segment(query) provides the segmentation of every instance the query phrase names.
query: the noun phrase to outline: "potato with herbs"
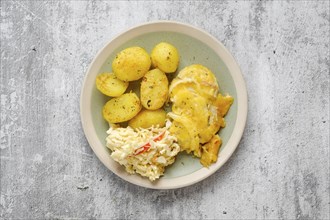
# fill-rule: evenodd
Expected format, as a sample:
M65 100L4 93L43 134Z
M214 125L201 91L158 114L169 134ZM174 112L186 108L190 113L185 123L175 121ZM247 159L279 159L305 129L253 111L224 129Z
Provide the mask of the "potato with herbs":
M165 110L161 109L153 110L148 110L144 109L146 110L141 110L136 116L129 121L128 125L133 128L149 128L153 126L155 126L164 127L165 125L166 114Z
M103 108L103 117L110 123L118 123L127 121L131 119L139 113L142 107L140 101L138 97L135 93L126 93L118 97L114 98L107 102Z
M151 64L150 56L148 54L143 48L139 47L130 47L119 52L116 56L112 63L112 68L114 73L120 80L125 81L133 81L137 80L141 78L147 73L150 68Z
M154 69L146 73L142 80L140 90L140 96L142 105L147 109L151 110L155 110L160 108L163 106L167 99L168 95L168 81L167 77L164 72L158 69Z
M151 56L152 64L155 68L159 68L161 70L166 73L170 73L175 72L178 67L179 61L179 54L177 50L174 46L170 44L165 42L161 42L154 47L151 53Z
M96 86L99 91L105 95L113 97L117 97L121 95L125 92L127 88L129 83L118 79L113 73L101 73L103 74L99 74L96 79Z

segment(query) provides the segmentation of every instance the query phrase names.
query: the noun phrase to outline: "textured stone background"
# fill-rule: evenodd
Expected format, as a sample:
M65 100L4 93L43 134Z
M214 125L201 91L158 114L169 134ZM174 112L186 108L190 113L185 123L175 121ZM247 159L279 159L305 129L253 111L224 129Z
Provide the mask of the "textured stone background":
M5 219L64 218L80 218L105 219L119 218L202 219L329 219L329 71L330 67L329 54L329 1L223 1L72 1L37 1L1 0L1 181L0 216ZM192 186L177 190L159 191L141 188L125 182L104 167L93 153L86 140L80 124L79 99L82 82L87 68L97 51L115 35L133 25L159 19L183 21L204 29L224 43L238 61L246 80L249 96L249 110L247 126L242 141L232 158L216 173L207 179Z

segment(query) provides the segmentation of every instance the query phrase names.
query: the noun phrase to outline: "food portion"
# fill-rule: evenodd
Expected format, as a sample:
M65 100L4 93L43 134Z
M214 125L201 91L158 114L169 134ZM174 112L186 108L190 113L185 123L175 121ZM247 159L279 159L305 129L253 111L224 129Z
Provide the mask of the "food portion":
M176 142L176 138L169 133L168 126L163 128L155 127L135 129L130 127L124 128L111 128L107 131L108 135L106 139L107 143L107 147L112 150L111 157L120 164L124 166L127 172L131 174L137 173L142 176L147 177L152 181L157 179L164 174L165 167L175 162L175 157L180 151L180 147Z
M167 73L171 73L175 72L178 67L180 57L178 52L176 48L172 45L166 42L161 42L154 47L151 53L151 56L152 64L154 68L158 68L164 72Z
M219 87L216 79L213 73L206 67L202 65L198 64L194 64L186 67L182 69L179 73L176 78L174 78L170 86L170 92L175 93L176 90L181 90L182 86L183 87L187 88L187 84L188 85L193 89L195 90L204 97L208 99L212 99L217 95L219 91Z
M162 107L166 101L168 97L168 81L167 77L164 72L158 69L154 69L146 73L142 79L140 90L141 104L142 102L143 107L150 110L154 110L158 109Z
M99 74L96 79L96 86L99 91L105 95L113 97L117 97L123 94L126 90L129 84L128 82L125 82L119 79L112 73L101 73L103 74Z
M210 141L202 146L202 150L203 152L200 160L201 164L205 167L209 167L211 164L216 162L217 161L219 149L222 142L221 138L217 135L214 135Z
M165 125L166 116L166 112L164 109L150 110L145 109L143 110L142 110L133 118L129 121L128 126L135 129L138 128L149 128L153 126L155 126L164 127Z
M138 97L135 93L127 93L115 98L113 98L107 102L103 108L103 117L110 123L118 123L127 121L131 119L139 113L141 109L141 105L140 101Z
M132 174L137 173L154 181L164 174L165 167L173 163L177 154L182 151L199 158L202 165L208 167L217 161L219 151L222 141L217 132L226 125L224 117L233 103L233 98L228 95L223 96L219 92L219 86L215 76L207 67L199 64L190 65L180 70L177 76L169 83L166 73L171 73L177 70L180 56L177 49L169 43L161 42L153 48L150 58L147 52L141 47L130 47L119 52L112 63L112 73L103 73L98 75L96 79L96 86L99 91L112 98L103 106L103 117L109 124L107 147L111 149L111 157L125 167L126 171ZM132 91L125 93L131 81L137 80L140 85L140 98ZM166 112L164 106L171 107L171 111ZM151 59L153 64L151 68Z
M118 78L119 79L123 81L132 81L137 80L141 78L147 73L150 68L151 64L150 56L149 55L143 48L139 47L130 47L119 52L116 56L112 63L112 68L114 73Z
M233 102L233 98L228 95L224 97L219 93L219 87L213 73L207 68L201 65L191 65L180 71L177 77L172 80L169 90L170 100L172 103L172 112L168 113L168 116L174 121L170 129L170 130L173 135L177 137L181 150L191 153L195 156L204 159L201 161L204 166L209 166L211 163L216 162L221 139L214 141L220 128L225 126L224 116Z

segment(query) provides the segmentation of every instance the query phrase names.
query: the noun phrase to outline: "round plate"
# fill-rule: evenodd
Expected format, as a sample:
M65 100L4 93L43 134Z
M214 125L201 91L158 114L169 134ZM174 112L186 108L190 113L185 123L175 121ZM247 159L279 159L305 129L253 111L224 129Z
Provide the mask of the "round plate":
M209 176L219 169L229 158L235 150L242 136L246 121L247 115L247 93L245 83L238 65L235 61L233 57L223 45L211 35L200 29L186 24L176 22L164 21L157 21L143 24L132 28L122 33L116 37L101 49L92 62L86 74L82 88L80 104L81 118L83 128L88 141L94 152L107 168L123 179L131 183L148 188L163 189L179 188L193 184L202 180ZM215 75L218 81L220 87L220 91L223 95L227 93L234 97L234 102L225 118L226 122L226 127L220 130L219 134L223 141L219 154L217 162L213 164L208 168L202 167L198 159L184 153L179 154L174 164L166 168L165 175L155 182L151 182L137 174L133 175L128 174L123 167L113 160L110 156L110 152L105 145L106 132L109 128L108 123L102 118L102 107L110 98L103 95L96 89L95 82L95 78L100 72L112 72L111 64L116 54L123 49L132 46L139 46L145 48L149 54L154 46L161 41L165 41L171 43L178 49L180 56L180 63L177 73L186 66L193 64L202 64L211 70ZM132 90L136 91L139 86L139 82L131 83L127 91Z

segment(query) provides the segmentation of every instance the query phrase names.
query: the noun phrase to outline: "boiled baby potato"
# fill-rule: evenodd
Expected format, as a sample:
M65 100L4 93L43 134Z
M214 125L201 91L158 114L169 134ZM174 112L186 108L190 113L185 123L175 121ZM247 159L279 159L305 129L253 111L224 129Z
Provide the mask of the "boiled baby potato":
M126 93L118 97L114 98L107 102L103 108L103 117L110 123L118 123L127 121L131 119L139 113L142 107L140 101L138 97L135 93Z
M158 109L162 107L166 101L168 96L168 80L165 74L165 73L158 69L154 69L146 73L142 80L140 90L141 104L142 102L143 107L150 110L154 110Z
M112 63L112 67L113 71L117 77L121 80L126 81L132 81L137 80L141 78L147 73L150 68L151 64L151 62L150 58L148 54L143 48L139 47L132 47L125 49L118 53Z
M174 46L170 44L165 42L161 42L154 47L151 53L151 56L152 64L155 68L159 68L161 70L166 73L170 73L175 72L178 66L179 62L179 55L177 50Z
M136 116L129 121L128 125L133 128L149 128L153 126L159 125L159 127L164 127L165 125L166 113L163 109L159 109L157 110L143 110L139 112Z
M117 97L123 94L127 88L129 83L118 79L113 73L101 73L103 74L99 74L96 79L96 86L99 91L104 94L108 96L115 97Z

